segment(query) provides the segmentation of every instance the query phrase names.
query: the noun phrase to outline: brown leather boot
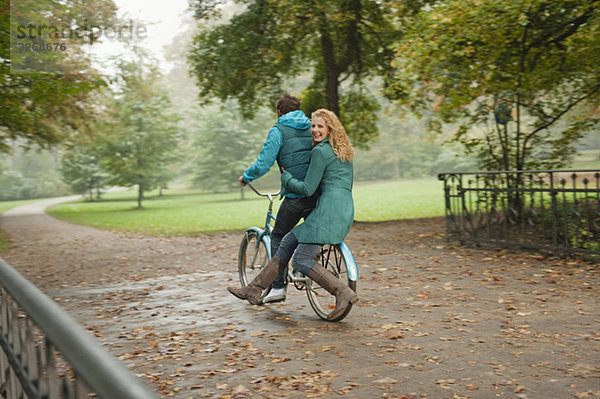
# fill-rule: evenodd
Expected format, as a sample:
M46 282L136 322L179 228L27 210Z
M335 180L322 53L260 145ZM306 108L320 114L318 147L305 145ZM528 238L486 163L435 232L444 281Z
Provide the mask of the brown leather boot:
M332 273L326 269L320 264L315 264L307 276L309 277L330 293L336 297L336 303L335 308L327 317L328 320L335 320L345 312L350 305L358 301L358 296L352 289L345 285Z
M229 292L238 298L247 300L252 304L256 305L260 303L262 292L265 289L273 282L286 265L281 262L280 258L275 256L271 260L248 285L244 287L229 287L227 288Z

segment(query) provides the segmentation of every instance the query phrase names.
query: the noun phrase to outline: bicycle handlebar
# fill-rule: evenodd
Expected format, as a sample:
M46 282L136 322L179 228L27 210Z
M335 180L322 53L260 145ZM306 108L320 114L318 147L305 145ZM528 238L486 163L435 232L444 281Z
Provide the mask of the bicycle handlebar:
M262 193L260 192L249 183L247 183L247 187L248 186L258 195L264 197L268 197L270 198L279 195L281 191L279 191L275 193Z

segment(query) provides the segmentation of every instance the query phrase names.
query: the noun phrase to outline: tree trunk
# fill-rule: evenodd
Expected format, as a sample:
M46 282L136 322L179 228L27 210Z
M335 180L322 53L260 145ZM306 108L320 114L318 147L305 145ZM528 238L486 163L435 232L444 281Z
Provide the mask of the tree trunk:
M339 99L339 73L335 58L334 46L326 27L322 27L321 32L321 45L325 72L326 82L325 93L327 108L339 116L340 112Z
M400 146L397 137L397 135L393 135L393 157L394 175L395 179L399 180L401 176L400 157ZM402 133L405 133L405 130L403 128Z
M137 198L138 208L142 208L143 190L143 186L144 185L140 184L138 186L138 196Z
M504 134L505 140L504 153L503 158L504 156L504 161L503 170L507 171L512 169L511 167L510 154L511 156L510 145L510 139L508 127L508 123L504 125Z

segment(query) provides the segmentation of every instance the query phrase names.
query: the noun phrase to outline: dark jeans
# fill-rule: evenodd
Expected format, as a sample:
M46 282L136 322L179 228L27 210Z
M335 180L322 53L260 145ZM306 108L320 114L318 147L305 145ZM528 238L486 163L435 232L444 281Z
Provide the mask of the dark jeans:
M306 218L315 207L317 199L316 195L311 197L293 198L286 197L282 203L277 214L274 228L271 234L271 254L275 256L283 238L292 228L296 226L301 219ZM271 285L272 288L284 288L286 284L287 266Z
M293 257L292 265L295 271L308 275L312 268L317 262L315 258L320 252L323 244L298 243L297 239L291 231L283 238L276 254L280 259L287 263Z

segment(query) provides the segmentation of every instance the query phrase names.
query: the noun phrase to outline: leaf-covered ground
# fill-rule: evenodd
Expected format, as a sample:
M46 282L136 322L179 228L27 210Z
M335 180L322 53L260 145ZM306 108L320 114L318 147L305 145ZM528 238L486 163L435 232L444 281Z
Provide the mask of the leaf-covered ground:
M359 300L343 323L322 322L313 312L303 292L292 290L284 304L253 306L229 296L224 287L238 284L236 265L240 233L191 238L146 237L97 230L65 223L41 214L9 214L0 218L0 227L10 235L11 247L0 255L55 300L102 342L104 346L165 397L182 398L302 398L306 397L393 398L600 398L600 266L589 263L509 250L464 248L445 241L443 218L355 225L348 239L360 267Z

